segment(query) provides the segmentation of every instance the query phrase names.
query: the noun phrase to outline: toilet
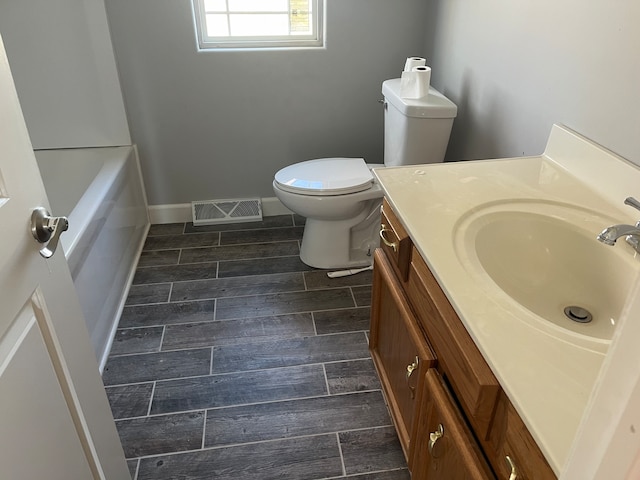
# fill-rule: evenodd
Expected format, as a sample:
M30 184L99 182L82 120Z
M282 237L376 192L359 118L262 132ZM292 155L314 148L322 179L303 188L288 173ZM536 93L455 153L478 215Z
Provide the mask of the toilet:
M338 269L363 267L371 265L373 251L379 244L380 207L384 193L371 172L375 168L443 162L453 122L457 112L456 105L431 86L428 96L418 99L408 99L400 97L400 78L383 81L382 89L385 113L384 164L367 164L363 158L325 158L305 161L287 166L276 173L273 182L274 193L283 205L292 211L306 218L300 254L301 260L309 266L326 269Z

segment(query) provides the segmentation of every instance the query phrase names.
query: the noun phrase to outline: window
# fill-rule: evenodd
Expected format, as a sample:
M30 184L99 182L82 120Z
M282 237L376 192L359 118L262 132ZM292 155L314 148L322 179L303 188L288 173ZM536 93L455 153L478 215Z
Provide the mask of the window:
M322 0L192 0L199 46L202 49L300 47L317 47L323 45L323 33Z

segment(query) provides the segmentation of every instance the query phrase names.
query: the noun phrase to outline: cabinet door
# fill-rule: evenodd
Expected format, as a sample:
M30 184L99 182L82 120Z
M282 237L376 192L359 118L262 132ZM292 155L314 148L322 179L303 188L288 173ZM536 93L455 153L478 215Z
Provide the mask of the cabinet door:
M488 458L492 463L497 474L501 478L517 478L517 480L555 480L556 476L544 457L515 409L504 393L500 397L496 410L495 417L486 448Z
M377 249L374 258L374 272L370 337L370 349L406 459L410 459L410 438L414 421L417 417L416 408L425 372L435 364L435 359L428 346L389 263L381 249Z
M437 371L432 369L425 373L423 399L418 420L417 429L421 434L416 436L412 466L412 480L484 480L495 479L480 449Z

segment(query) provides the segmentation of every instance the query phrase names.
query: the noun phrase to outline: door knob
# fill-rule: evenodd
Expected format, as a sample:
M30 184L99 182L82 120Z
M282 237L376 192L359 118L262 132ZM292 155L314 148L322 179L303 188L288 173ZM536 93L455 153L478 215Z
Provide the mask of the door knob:
M68 221L66 217L53 217L44 207L39 207L33 210L31 217L31 230L34 237L40 244L45 244L40 251L40 255L45 258L49 258L55 253L59 240L61 234L68 229Z

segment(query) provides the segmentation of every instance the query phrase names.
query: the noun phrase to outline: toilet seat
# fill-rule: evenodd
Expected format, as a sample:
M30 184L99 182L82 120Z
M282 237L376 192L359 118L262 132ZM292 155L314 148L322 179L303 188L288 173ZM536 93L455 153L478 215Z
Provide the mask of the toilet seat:
M275 182L280 189L293 193L304 195L341 195L360 192L371 188L374 180L369 168L363 158L326 158L306 161L288 166L275 173Z

